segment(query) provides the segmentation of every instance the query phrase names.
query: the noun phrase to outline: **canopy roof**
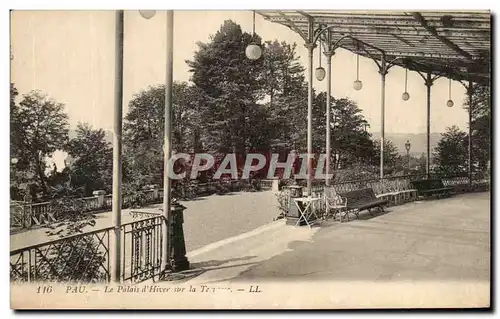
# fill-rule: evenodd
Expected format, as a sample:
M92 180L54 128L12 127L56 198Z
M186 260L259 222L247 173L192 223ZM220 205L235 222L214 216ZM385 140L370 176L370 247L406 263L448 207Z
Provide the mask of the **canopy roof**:
M472 81L477 83L486 84L490 82L491 14L487 11L424 12L340 11L269 11L256 11L268 21L285 25L303 37L306 42L312 43L320 37L325 45L330 44L373 59L379 66L384 54L386 62L424 73L430 72L436 76L443 76L456 80ZM329 40L325 29L331 30Z

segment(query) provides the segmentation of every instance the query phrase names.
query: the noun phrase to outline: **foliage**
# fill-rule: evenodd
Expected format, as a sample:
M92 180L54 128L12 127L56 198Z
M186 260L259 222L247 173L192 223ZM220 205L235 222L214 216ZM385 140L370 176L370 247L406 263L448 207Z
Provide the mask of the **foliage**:
M46 234L51 237L65 238L76 235L80 235L50 246L47 249L46 258L39 268L40 273L44 274L45 280L52 281L61 281L100 282L105 279L105 274L101 266L105 262L104 247L98 240L104 235L100 233L92 235L83 234L86 226L94 227L96 223L96 216L90 213L85 200L78 196L81 194L81 189L75 189L68 185L60 185L52 190L51 197L48 208L55 218L62 221L58 223L47 226Z
M245 47L255 41L259 43L260 39L242 31L240 26L229 20L227 20L211 39L210 43L198 43L199 50L195 52L193 61L186 61L192 73L191 80L199 90L200 94L199 112L203 122L201 137L204 149L216 153L226 153L231 151L243 154L247 148L252 147L251 140L257 140L260 133L250 124L259 122L249 119L262 113L257 102L262 95L261 85L262 79L260 75L263 67L263 58L256 61L249 60L245 56Z
M156 85L149 88L135 95L129 104L129 113L125 116L124 133L125 146L124 151L124 183L136 183L140 185L155 184L162 184L163 168L164 113L165 95L165 85ZM187 152L196 151L201 148L199 139L200 133L200 118L197 104L199 100L197 94L197 89L189 86L184 82L175 82L173 86L172 129L172 150L179 152Z
M435 171L439 174L443 174L452 176L456 176L467 171L468 163L468 135L460 130L457 126L448 127L446 132L442 134L442 137L435 149L435 153L434 155L436 167Z
M352 165L348 168L335 171L335 175L333 181L335 183L340 183L349 181L364 180L368 180L377 179L379 176L379 171L377 166L372 166L358 163Z
M88 226L94 226L96 216L91 213L86 201L81 196L82 192L82 188L76 189L67 184L65 185L58 185L58 187L51 190L51 199L49 200L48 209L59 222L46 226L50 229L45 232L49 236L53 236L66 237L72 235L83 233L83 229Z
M270 140L268 145L274 150L279 150L302 149L306 147L306 135L304 134L306 127L306 123L304 120L304 105L307 105L307 88L304 76L304 69L299 62L299 57L296 53L296 44L288 44L284 42L275 41L265 41L265 53L263 57L264 67L262 71L263 86L262 88L264 96L270 101L265 105L268 111L267 120L269 129L265 132Z
M14 153L11 155L16 157L19 161L16 166L21 170L36 172L37 182L43 193L48 194L45 172L46 165L45 158L58 149L63 149L68 139L68 117L64 110L64 105L51 99L46 95L38 91L33 91L24 95L19 104L12 105L11 100L11 146Z
M53 246L49 247L44 260L38 268L38 272L45 275L45 280L51 282L57 281L70 282L95 283L104 282L107 277L101 265L105 265L106 256L101 244L95 236L103 236L100 234L94 235L85 235L67 240Z
M390 140L386 139L384 141L384 172L391 174L393 168L394 168L400 157L398 149ZM374 154L372 158L372 165L380 165L380 157L381 149L380 144L381 146L379 139L374 142Z
M275 219L276 220L285 218L286 214L288 213L289 207L289 195L286 190L281 190L275 194L278 203L277 208L278 206L279 213Z
M332 164L334 170L348 166L353 163L363 163L367 164L372 157L374 145L369 134L364 129L363 124L367 123L362 114L360 109L355 102L344 98L338 99L331 97L331 115L330 122L331 124L330 137L332 148ZM326 142L326 93L321 93L314 99L313 110L313 124L314 148L316 152L324 151Z
M70 171L71 185L74 187L84 187L84 196L91 196L94 190L106 190L109 194L112 181L112 149L110 143L105 140L105 132L101 129L94 130L90 125L83 123L78 123L76 131L76 137L71 139L66 147L67 152L74 160Z
M482 172L487 171L487 166L491 156L491 100L490 87L485 85L473 84L473 86L469 89L472 94L472 121L471 125L472 131L472 159L473 167ZM470 107L468 95L466 97L463 104L464 108L468 111Z
M19 152L18 146L21 145L21 141L19 140L21 136L19 131L20 127L18 127L16 121L18 116L17 111L18 113L18 108L15 101L19 93L16 88L14 83L10 83L10 131L11 147L10 154L13 159Z

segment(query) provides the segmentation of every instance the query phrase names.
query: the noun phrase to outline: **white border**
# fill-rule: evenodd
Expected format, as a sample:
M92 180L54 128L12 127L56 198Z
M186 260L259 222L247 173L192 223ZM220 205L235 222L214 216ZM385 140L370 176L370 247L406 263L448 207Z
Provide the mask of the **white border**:
M0 100L7 104L9 99L9 67L10 60L6 57L9 49L9 28L10 22L9 9L79 9L140 9L170 9L199 10L206 9L210 10L221 9L227 10L272 9L341 9L345 10L352 9L370 9L375 10L388 9L411 10L448 10L452 9L459 10L467 10L490 9L495 12L499 2L491 0L459 1L450 1L446 2L431 0L421 0L417 2L401 1L310 1L304 1L290 0L279 3L272 3L267 0L255 0L251 2L230 1L226 0L196 1L167 1L149 0L133 1L127 0L102 2L102 0L68 1L47 1L43 2L32 0L3 0L0 5L2 8L0 17L2 42L0 41L2 56L0 60L3 65L3 80ZM2 207L6 208L9 196L9 173L7 164L9 156L9 141L8 106L1 109L4 114L0 118L3 122L0 126L2 133L0 137L2 151L1 181ZM0 272L2 276L1 303L2 315L9 317L16 315L10 309L8 266L7 257L4 262L0 263ZM5 240L9 233L8 211L4 210L2 226L5 230L2 251L2 256L8 256L9 246L9 241ZM87 316L87 313L64 313L63 316ZM99 314L92 313L93 316L104 318L113 315L109 313ZM260 318L269 315L260 313L251 315ZM497 92L497 82L491 92ZM169 313L168 316L178 316L182 314ZM494 32L496 41L498 32ZM494 139L498 142L497 133ZM498 298L495 303L498 307ZM495 114L500 113L496 109ZM496 217L497 223L500 218ZM468 314L472 316L476 314Z

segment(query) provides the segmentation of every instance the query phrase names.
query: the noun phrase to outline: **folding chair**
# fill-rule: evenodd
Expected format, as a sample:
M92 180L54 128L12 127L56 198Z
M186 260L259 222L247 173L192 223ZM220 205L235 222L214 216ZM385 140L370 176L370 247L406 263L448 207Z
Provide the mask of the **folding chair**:
M333 210L333 218L335 219L337 214L342 214L343 212L347 207L347 198L342 197L336 193L335 188L325 188L324 196L325 200L325 213L323 217L324 220L327 220L330 215L330 211ZM342 221L342 215L340 217L340 221Z

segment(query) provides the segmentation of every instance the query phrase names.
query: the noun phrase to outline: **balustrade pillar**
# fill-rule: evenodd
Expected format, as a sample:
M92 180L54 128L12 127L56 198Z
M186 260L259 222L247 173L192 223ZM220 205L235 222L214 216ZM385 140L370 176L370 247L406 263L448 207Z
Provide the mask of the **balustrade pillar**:
M153 200L155 200L159 199L159 185L153 184L151 190L152 188L153 194Z
M97 191L93 191L93 196L97 198L97 207L95 208L103 208L105 204L104 199L106 192L103 190L95 190Z

